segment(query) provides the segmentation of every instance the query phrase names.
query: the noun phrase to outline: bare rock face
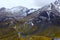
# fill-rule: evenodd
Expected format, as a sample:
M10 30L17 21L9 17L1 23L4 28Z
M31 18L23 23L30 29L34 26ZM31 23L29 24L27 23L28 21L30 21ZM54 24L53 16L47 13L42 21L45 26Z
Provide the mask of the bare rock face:
M24 31L27 34L27 32L28 32L28 34L33 34L37 32L37 33L42 33L45 32L45 30L47 30L51 28L54 30L54 28L56 28L57 27L58 30L60 28L59 26L60 26L60 13L58 9L59 8L59 6L57 6L55 3L52 3L50 5L45 6L37 10L37 11L31 13L31 15L25 17L24 19L26 21L26 23L32 26L31 28L28 26L27 29L24 30L27 30L27 31ZM30 33L30 32L28 32L28 31L31 31L32 30L33 32ZM35 28L35 30L33 31L33 29ZM30 28L31 30L28 30ZM55 25L56 27L54 27ZM32 25L32 24L34 24ZM38 28L36 29L36 28ZM58 2L58 1L57 1ZM29 23L30 23L30 24ZM23 27L24 28L24 27Z

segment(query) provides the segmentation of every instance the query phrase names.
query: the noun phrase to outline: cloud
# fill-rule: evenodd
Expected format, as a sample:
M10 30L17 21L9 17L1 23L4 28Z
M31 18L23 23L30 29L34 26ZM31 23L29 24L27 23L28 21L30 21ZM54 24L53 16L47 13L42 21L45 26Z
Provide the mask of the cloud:
M37 8L45 5L50 3L51 2L55 0L0 0L0 7L4 7L11 8L15 6L24 6L28 8Z
M0 7L5 7L10 8L16 6L24 6L30 8L30 7L34 7L34 3L33 0L0 0Z
M36 5L36 6L40 7L51 3L55 1L56 0L34 0Z

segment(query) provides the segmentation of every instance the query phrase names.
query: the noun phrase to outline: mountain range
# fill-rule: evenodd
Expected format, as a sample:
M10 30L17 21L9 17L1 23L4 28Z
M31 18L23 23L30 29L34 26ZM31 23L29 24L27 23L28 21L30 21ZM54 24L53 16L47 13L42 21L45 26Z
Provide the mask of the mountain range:
M17 6L17 7L14 7L10 9L4 7L0 8L0 21L1 23L0 23L0 29L2 27L3 28L17 25L17 24L20 25L18 26L18 29L20 32L22 32L23 35L25 33L25 34L29 34L30 35L30 34L35 34L36 33L36 34L40 34L41 35L41 34L44 34L45 35L44 32L46 32L47 29L48 33L46 33L48 37L51 33L52 32L52 34L58 33L56 31L58 31L60 27L59 26L60 26L60 2L59 1L55 1L54 3L51 3L52 4L46 5L43 7L38 9L33 9L32 7L31 9L28 9L29 8L23 7L23 6ZM48 30L52 28L53 31L50 32L50 30ZM58 29L58 30L55 30L55 29ZM57 26L55 27L55 26ZM22 28L22 27L24 27ZM27 26L26 26L27 25ZM25 28L26 28L26 29ZM23 31L23 32L22 32ZM32 32L31 32L32 31Z

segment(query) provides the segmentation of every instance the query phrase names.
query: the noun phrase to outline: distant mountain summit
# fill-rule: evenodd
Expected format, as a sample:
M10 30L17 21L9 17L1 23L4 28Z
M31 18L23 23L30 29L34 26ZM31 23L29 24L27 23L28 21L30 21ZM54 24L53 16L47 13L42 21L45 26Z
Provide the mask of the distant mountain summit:
M2 12L2 14L8 14L7 16L10 15L12 17L14 16L14 17L20 17L21 18L21 17L24 17L35 11L36 9L34 9L32 8L32 9L28 9L29 8L23 7L23 6L12 7L14 8L8 9L8 8L2 7L2 8L0 8L0 14ZM6 13L6 12L8 12ZM4 13L3 12L4 12ZM9 14L8 14L9 13Z
M4 25L3 21L4 22L11 20L9 21L17 20L15 21L20 21L20 19L25 17L29 15L29 14L35 11L36 10L34 9L29 9L25 7L21 6L17 6L17 7L10 8L12 9L6 8L4 7L0 8L0 22L2 22ZM8 25L7 23L6 25ZM28 10L29 10L29 11L28 12ZM2 25L1 26L2 28ZM4 27L4 26L3 25L3 27ZM34 10L34 11L33 11L33 10Z
M27 16L26 10L28 10L28 8L20 6L15 7L11 8L12 14L13 12L15 16L15 14L18 15L23 16Z

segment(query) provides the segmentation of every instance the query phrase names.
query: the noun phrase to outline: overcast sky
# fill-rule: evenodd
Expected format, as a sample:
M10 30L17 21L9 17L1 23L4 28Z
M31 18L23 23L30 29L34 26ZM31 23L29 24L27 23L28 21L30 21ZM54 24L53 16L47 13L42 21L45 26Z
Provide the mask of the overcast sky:
M13 8L11 7L19 6L23 6L29 8L37 8L48 4L55 1L56 0L0 0L0 7Z

